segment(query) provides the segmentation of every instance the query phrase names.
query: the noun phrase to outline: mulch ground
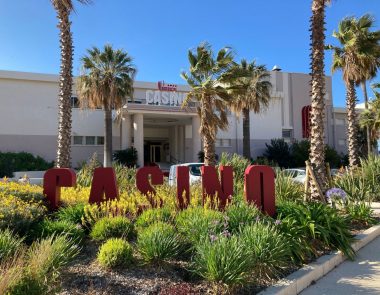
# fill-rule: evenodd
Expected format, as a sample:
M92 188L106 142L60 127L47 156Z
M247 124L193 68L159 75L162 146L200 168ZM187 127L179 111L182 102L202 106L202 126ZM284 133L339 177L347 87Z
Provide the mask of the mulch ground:
M89 240L84 243L81 253L64 271L61 277L62 285L62 290L58 295L114 295L122 294L145 295L176 295L221 294L227 291L222 287L218 289L199 278L194 276L189 270L189 266L188 262L180 261L169 262L163 265L145 265L137 258L134 264L127 268L118 270L106 270L99 265L96 260L96 256L99 245ZM244 295L247 294L256 294L276 281L266 282L259 284L229 290L230 294ZM352 233L356 235L369 227L368 225L360 224L352 224ZM285 270L282 277L285 277L299 268L292 266ZM317 256L321 256L329 252L322 252ZM376 216L377 221L380 222L380 216Z

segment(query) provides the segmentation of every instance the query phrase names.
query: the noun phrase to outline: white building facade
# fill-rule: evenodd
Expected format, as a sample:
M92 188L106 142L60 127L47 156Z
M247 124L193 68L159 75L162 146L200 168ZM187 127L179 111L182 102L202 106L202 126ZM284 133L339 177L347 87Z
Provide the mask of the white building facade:
M198 161L198 154L202 149L202 141L199 133L200 121L193 104L185 108L180 107L184 98L189 90L188 86L168 84L161 82L145 82L135 81L134 86L134 99L128 103L121 113L122 120L115 120L113 126L113 149L118 150L133 146L137 149L139 166L152 162L162 162L173 163ZM55 159L58 121L58 75L5 71L0 71L0 151L27 151L51 161ZM250 130L251 134L251 153L253 158L262 155L265 150L265 144L276 138L283 138L288 141L307 139L307 131L305 125L304 108L310 106L310 75L275 71L271 72L272 98L268 109L259 114L251 114ZM72 131L72 166L77 167L80 162L88 160L95 151L102 160L104 137L104 114L102 110L82 110L78 108L74 90L73 88ZM218 131L216 143L216 152L242 153L243 145L243 135L242 118L231 112L228 117L229 127L227 131ZM344 153L347 147L341 145L345 137L345 130L336 125L336 115L333 107L331 77L326 77L325 116L326 143Z

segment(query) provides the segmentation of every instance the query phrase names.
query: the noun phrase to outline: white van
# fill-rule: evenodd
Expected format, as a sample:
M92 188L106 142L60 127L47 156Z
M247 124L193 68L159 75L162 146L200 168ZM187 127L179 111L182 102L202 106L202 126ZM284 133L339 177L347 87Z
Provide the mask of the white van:
M201 167L204 166L204 163L182 163L184 164L173 165L170 167L169 176L168 182L170 186L175 186L176 184L176 173L177 169L175 169L179 166L188 166L189 168L189 181L190 185L196 182L201 181Z

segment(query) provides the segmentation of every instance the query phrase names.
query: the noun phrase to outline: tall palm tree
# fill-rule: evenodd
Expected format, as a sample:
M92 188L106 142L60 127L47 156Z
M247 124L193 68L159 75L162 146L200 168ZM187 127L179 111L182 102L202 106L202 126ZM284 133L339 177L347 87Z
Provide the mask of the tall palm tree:
M60 69L58 107L58 129L57 150L56 167L70 167L71 157L71 107L72 81L73 42L72 37L70 15L74 8L72 0L51 0L52 5L56 11L58 20L58 27L60 31L61 64ZM76 0L82 4L87 4L91 2L91 0Z
M241 63L236 65L231 72L234 76L232 89L233 99L230 103L231 109L238 114L242 113L243 119L243 154L247 159L251 159L250 138L250 111L256 113L260 113L264 108L268 107L271 96L270 93L272 86L271 82L269 81L270 75L265 66L263 65L257 65L255 61L249 63L245 60L242 60Z
M101 108L104 110L105 133L104 158L104 167L110 167L112 164L112 109L119 110L127 103L127 99L133 95L133 83L136 71L135 67L132 63L132 59L127 52L120 49L116 50L110 45L105 45L103 51L96 47L88 50L88 55L81 58L83 72L78 79L78 96L82 107L94 109Z
M325 92L324 54L325 30L325 11L326 5L331 1L327 0L312 0L312 4L311 29L310 27L311 35L311 113L310 136L310 159L311 167L316 175L317 184L310 180L311 196L312 199L318 199L325 201L324 197L320 195L318 185L321 189L322 193L324 193L328 184L326 173L325 162L324 137L325 133L324 128L324 120L325 104L324 100Z
M359 18L360 19L351 18L351 30L350 30L355 37L357 44L360 44L361 52L357 57L361 59L357 61L360 71L360 75L358 83L360 83L363 93L365 105L365 109L368 110L368 101L367 86L366 88L367 81L372 79L375 77L380 66L380 30L374 31L370 31L374 26L374 20L373 16L366 14ZM372 149L371 132L370 128L366 128L367 142L367 149L368 155L370 154Z
M370 86L372 87L375 97L374 101L369 102L369 108L364 111L360 114L360 117L359 124L361 128L367 128L368 131L369 129L370 135L370 139L372 143L376 141L379 137L380 121L380 93L376 92L376 88L380 88L380 84L376 83Z
M355 109L357 99L355 86L362 82L375 73L378 63L375 51L379 49L373 45L373 38L369 38L368 31L371 21L370 16L366 15L359 19L352 17L345 17L339 24L338 31L334 31L333 36L338 39L341 47L329 45L328 48L333 50L333 60L332 71L334 72L339 69L343 71L343 79L345 83L347 92L346 97L348 128L347 132L348 138L348 149L350 166L353 167L359 165L359 149L357 139L357 115Z
M229 48L222 48L215 57L210 45L207 43L202 43L193 51L189 49L188 58L190 64L189 73L182 72L181 76L189 85L191 89L182 105L186 106L190 100L196 100L199 102L198 113L201 122L200 127L200 132L203 138L204 152L204 159L205 165L216 165L215 152L215 142L218 129L226 130L228 126L228 122L226 109L227 103L231 98L228 84L230 77L229 72L234 64L234 56Z

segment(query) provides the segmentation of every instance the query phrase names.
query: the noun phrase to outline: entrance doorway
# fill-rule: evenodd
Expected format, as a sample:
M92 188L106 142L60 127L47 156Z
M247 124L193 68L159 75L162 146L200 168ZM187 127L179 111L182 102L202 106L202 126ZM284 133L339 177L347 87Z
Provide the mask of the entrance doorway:
M151 145L150 146L150 162L154 163L159 162L161 162L161 150L162 146L161 145L153 144Z

